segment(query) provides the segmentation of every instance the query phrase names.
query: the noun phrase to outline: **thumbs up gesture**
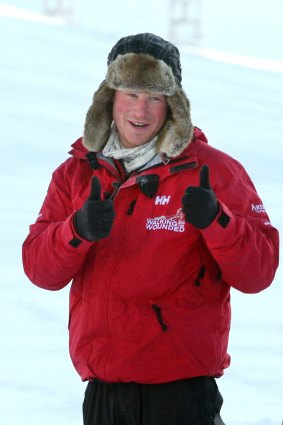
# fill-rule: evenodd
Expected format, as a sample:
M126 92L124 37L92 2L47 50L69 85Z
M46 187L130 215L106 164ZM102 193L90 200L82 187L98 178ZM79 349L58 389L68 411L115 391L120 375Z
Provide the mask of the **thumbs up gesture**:
M209 181L209 168L207 165L203 165L200 171L200 182L199 187L191 186L187 188L184 195L182 199L183 211L185 215L186 221L190 223L199 229L203 229L209 226L209 225L215 218L219 211L219 207L216 196L213 190L211 189Z
M110 233L115 215L113 207L113 201L109 199L105 200L101 200L101 187L98 178L94 176L91 182L91 190L89 198L86 201L81 209L77 211L74 217L74 226L77 233L81 236L89 241L95 241L107 237Z

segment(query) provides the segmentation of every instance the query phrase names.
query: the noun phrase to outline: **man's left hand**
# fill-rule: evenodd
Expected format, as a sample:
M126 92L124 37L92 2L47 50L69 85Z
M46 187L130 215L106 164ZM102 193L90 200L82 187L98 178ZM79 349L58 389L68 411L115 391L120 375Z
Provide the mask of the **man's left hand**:
M187 188L184 195L182 199L183 209L185 216L186 221L190 223L199 229L203 229L209 226L210 223L214 220L217 215L219 211L219 207L218 202L216 196L214 192L211 188L209 180L209 168L207 165L203 165L200 171L200 182L199 187L191 186Z

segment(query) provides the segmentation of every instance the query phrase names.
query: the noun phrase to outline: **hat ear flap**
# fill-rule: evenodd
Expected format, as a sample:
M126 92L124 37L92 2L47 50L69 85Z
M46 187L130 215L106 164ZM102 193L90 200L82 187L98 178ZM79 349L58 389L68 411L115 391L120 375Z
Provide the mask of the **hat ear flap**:
M103 81L100 86L98 90L94 93L93 97L93 101L86 115L85 126L84 125L83 145L90 151L98 151L102 149L106 143L109 137L112 123L112 114L113 104L114 90L106 86L105 81Z
M167 120L166 120L162 129L159 134L156 147L160 153L164 153L169 157L175 157L181 154L183 151L189 144L192 138L193 132L193 127L190 114L190 103L185 93L182 88L179 88L174 95L166 97L170 109Z

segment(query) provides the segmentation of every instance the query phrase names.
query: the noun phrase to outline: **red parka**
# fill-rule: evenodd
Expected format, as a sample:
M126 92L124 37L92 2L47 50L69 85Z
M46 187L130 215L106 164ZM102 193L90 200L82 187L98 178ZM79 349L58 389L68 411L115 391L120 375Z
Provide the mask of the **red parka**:
M249 293L256 293L268 287L272 281L278 264L278 232L271 224L253 184L242 166L232 158L220 151L209 146L204 135L196 128L194 139L181 155L166 164L162 162L127 178L119 162L110 160L98 154L92 169L80 139L73 145L72 156L55 171L38 219L30 228L30 232L23 246L24 271L33 283L45 289L58 290L72 281L70 296L70 354L75 367L84 381L96 377L107 382L120 382L159 383L198 376L221 376L230 361L227 350L230 321L230 287ZM101 183L103 197L113 196L116 217L110 234L107 238L94 242L83 241L73 228L73 215L84 203L89 195L92 175L97 175ZM185 190L189 185L199 186L199 171L203 164L209 165L211 185L219 201L220 212L210 226L200 231L184 221L181 202ZM158 182L157 194L145 193L141 188L140 177L153 174Z

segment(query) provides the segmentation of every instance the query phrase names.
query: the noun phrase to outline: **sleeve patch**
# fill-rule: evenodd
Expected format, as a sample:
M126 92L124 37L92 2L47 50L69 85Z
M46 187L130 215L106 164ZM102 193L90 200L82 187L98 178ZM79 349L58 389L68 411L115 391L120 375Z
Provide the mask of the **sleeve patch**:
M251 209L253 212L260 213L266 213L266 212L265 208L263 204L251 204Z

